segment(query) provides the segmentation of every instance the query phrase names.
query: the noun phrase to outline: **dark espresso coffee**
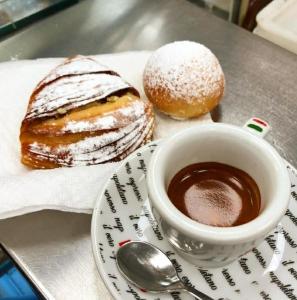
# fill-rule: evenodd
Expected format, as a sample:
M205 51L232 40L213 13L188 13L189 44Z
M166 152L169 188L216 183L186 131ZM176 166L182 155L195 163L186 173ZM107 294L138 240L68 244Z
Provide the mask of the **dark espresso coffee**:
M183 213L192 219L198 222L209 225L221 227L227 227L240 225L248 222L256 218L259 214L261 202L260 191L255 181L246 172L228 165L214 162L205 162L190 165L182 169L174 176L169 185L168 191L168 195L173 204Z

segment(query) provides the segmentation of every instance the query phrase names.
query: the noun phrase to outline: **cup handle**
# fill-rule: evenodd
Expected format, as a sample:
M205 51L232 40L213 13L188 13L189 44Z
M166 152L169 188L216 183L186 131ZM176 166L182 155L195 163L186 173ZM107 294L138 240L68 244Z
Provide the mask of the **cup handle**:
M267 122L261 119L256 117L253 117L247 121L243 127L243 128L256 135L259 137L264 138L271 128Z

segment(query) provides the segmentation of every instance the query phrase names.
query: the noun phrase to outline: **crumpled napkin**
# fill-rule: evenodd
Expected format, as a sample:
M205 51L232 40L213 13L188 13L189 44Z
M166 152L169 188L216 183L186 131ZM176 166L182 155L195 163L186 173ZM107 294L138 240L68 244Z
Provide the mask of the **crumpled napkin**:
M0 64L0 146L0 219L11 217L45 209L53 209L65 211L91 213L97 197L105 182L117 168L120 163L111 163L85 167L65 168L46 170L32 170L20 164L20 154L19 131L22 120L25 114L30 94L38 82L53 68L64 59L61 58L31 60L7 62ZM140 91L141 96L145 98L142 83L142 73L150 52L143 51L141 52L128 52L93 56L100 62L112 68ZM163 138L174 133L178 130L203 122L212 122L209 114L197 119L186 121L177 121L157 113L154 139Z

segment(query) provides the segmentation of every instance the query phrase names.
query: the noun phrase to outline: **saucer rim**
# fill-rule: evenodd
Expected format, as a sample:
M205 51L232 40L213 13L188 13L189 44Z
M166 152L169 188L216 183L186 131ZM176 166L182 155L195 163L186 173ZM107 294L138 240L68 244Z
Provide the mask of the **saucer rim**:
M103 267L103 263L100 259L100 255L98 254L98 250L96 246L98 242L96 234L97 227L96 225L98 220L100 208L103 204L102 198L103 200L104 193L110 182L111 176L106 180L101 191L98 195L96 199L91 221L91 234L92 252L96 263L96 267L99 272L99 274L105 285L110 294L117 300L124 300L114 289L114 287L111 282L104 274L105 271ZM124 159L114 171L114 174L118 173L119 170L129 161L137 157L137 153L146 151L150 146L159 144L161 140L152 141L133 152L133 153Z

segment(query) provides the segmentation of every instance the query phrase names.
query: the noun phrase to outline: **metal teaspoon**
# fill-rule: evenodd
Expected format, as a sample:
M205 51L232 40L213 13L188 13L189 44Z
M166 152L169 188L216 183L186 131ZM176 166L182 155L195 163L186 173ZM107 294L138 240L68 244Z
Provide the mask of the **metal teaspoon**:
M171 292L181 290L186 291L195 297L199 300L215 300L210 297L190 286L185 285L179 278L175 268L167 256L161 250L149 243L140 241L133 241L125 244L117 250L117 266L124 277L138 287L150 292Z

